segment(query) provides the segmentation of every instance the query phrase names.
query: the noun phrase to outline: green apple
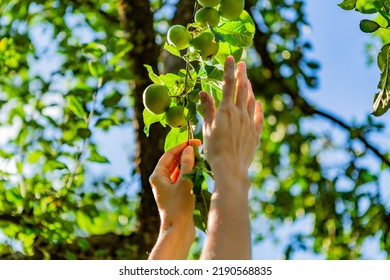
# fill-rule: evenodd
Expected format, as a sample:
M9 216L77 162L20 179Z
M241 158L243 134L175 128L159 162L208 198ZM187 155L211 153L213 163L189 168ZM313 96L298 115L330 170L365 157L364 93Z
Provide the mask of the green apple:
M220 18L219 12L215 9L213 8L203 7L196 12L195 17L195 22L199 23L202 25L207 26L207 24L208 24L213 27L217 26L219 24Z
M201 56L203 60L209 60L215 56L218 52L219 48L219 44L213 39L215 39L213 34L209 31L206 31L201 33L192 40L191 44L194 49L199 51Z
M244 6L245 4L244 0L222 0L221 2L218 10L220 14L220 16L228 20L233 20L239 17L243 10L244 10Z
M214 7L218 5L221 1L222 0L197 0L199 4L205 7Z
M187 123L184 113L184 107L180 105L175 106L171 107L166 111L165 115L166 117L166 121L168 125L174 128L179 128L185 126Z
M187 28L181 25L173 25L173 26L169 28L167 36L168 42L168 43L172 45L179 50L182 50L188 47L190 44L192 37L190 33L187 29Z
M171 99L169 95L168 88L163 85L154 84L150 85L144 90L143 95L143 101L145 108L149 111L154 114L161 114L165 112L169 107L171 102Z

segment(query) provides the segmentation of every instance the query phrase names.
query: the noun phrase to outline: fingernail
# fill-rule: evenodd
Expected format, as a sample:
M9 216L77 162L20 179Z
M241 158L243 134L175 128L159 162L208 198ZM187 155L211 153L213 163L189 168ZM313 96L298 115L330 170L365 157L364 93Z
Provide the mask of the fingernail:
M246 66L245 62L241 61L238 63L238 65L241 69L242 71L246 71Z
M186 147L183 152L185 154L193 154L193 147L190 145Z

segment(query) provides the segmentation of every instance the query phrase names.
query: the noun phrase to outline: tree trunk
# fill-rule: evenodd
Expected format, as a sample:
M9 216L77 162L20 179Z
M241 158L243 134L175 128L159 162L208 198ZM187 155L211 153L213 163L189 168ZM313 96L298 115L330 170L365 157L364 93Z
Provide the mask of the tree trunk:
M149 1L131 0L120 0L119 5L119 11L121 19L121 23L128 36L128 41L135 47L128 53L128 58L131 64L131 69L134 74L135 85L133 89L135 118L134 122L137 138L137 154L135 163L141 178L140 205L138 212L138 238L137 242L138 248L138 259L145 259L156 241L159 229L160 222L158 212L149 181L149 177L157 163L163 153L164 141L167 131L158 123L151 128L149 137L147 137L143 131L144 125L142 114L144 108L142 98L143 90L151 83L144 65L145 64L151 65L156 72L159 50L155 42L155 32L153 28L153 15L150 9Z
M128 40L134 47L129 53L129 60L131 64L131 69L134 74L135 85L133 88L135 117L134 124L136 129L137 141L137 148L136 165L141 177L140 206L138 212L138 227L137 234L138 256L141 260L147 258L147 254L152 248L157 238L159 229L160 222L158 212L149 181L149 177L163 152L165 137L169 129L163 128L159 123L152 126L149 137L147 137L143 131L144 126L142 114L144 108L142 100L142 95L143 91L151 82L143 64L149 64L157 74L157 63L161 50L156 44L155 39L155 32L153 26L153 15L150 9L149 1L129 0L120 0L119 11L121 19L121 23L128 36ZM181 24L185 25L192 21L194 6L194 2L190 1L179 1L177 5L177 10L171 24ZM177 72L180 68L184 68L183 60L176 58L171 55L164 55L164 72Z

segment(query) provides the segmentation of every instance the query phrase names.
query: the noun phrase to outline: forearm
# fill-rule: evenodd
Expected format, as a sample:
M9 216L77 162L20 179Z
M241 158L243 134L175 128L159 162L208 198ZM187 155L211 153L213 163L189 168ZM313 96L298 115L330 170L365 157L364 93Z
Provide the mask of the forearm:
M241 178L229 178L225 175L215 179L215 192L213 193L208 221L208 233L202 253L201 258L204 259L251 259L251 249L250 226L248 203L248 195L249 181Z
M195 238L195 234L191 234L194 230L194 228L188 228L184 226L162 225L160 231L159 236L155 245L150 255L149 256L149 260L182 260L186 259L191 246Z

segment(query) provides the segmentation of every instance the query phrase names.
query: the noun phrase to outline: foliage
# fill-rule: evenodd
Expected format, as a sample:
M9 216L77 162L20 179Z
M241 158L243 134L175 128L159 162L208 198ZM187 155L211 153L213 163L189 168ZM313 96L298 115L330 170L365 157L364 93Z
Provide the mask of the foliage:
M178 48L173 44L165 44L164 48L173 55L183 59L186 64L185 69L180 69L177 74L169 73L158 75L154 73L151 65L145 65L151 79L155 84L167 86L172 101L171 108L185 107L185 113L186 125L179 127L172 126L165 140L165 151L175 146L194 137L194 130L199 123L201 112L199 105L199 90L207 90L214 99L215 104L219 104L222 94L223 65L227 56L239 53L237 60L241 58L243 48L251 46L255 30L253 19L244 9L237 19L229 20L222 18L214 27L194 22L188 23L187 28L180 25L174 25L167 31L176 30L180 27L193 38L190 43L192 47ZM208 175L211 171L198 152L197 163L194 167L193 175L189 176L193 182L196 201L194 216L196 226L206 232L207 218L211 195L205 182L209 179ZM194 45L194 41L204 35L209 35L214 40L218 47L218 51L212 59L205 58ZM170 123L168 117L169 109L163 114L152 114L145 108L143 112L145 131L148 135L151 124L158 122L164 126ZM212 44L208 42L201 42L202 48L207 48ZM186 48L184 55L179 52ZM194 68L195 63L199 65L198 69ZM198 5L195 1L195 11Z
M387 112L390 107L390 84L388 80L390 64L389 59L389 42L385 43L389 38L390 20L390 1L384 0L379 1L377 0L345 0L338 5L345 10L352 10L354 9L359 12L365 14L376 14L377 18L375 20L363 19L360 23L360 28L363 32L368 33L378 32L378 34L383 40L385 44L384 44L379 53L377 60L381 73L380 81L378 87L381 91L379 93L375 94L373 104L373 110L372 114L375 116L380 116Z
M154 36L147 43L146 19L142 23L138 35L131 34L122 13L123 7L113 0L48 0L0 1L0 222L0 258L69 259L132 259L145 258L145 253L137 248L159 230L155 216L139 216L145 206L140 199L148 187L140 189L139 172L144 172L148 159L137 160L127 176L97 173L94 168L111 164L97 141L97 134L134 123L134 131L139 135L146 133L151 140L156 127L166 124L163 116L136 111L136 102L140 88L152 82L168 85L173 96L183 92L186 76L189 95L188 120L196 126L196 113L198 89L195 81L202 80L203 86L217 101L220 97L221 70L210 62L176 71L167 71L170 60L183 53L166 44L167 27L180 20L186 14L181 5L190 1L118 1L130 6L145 5L153 15ZM379 239L377 246L389 255L390 250L389 225L390 214L380 189L381 169L370 166L366 161L371 160L384 169L390 168L389 150L375 146L370 140L381 133L384 127L370 116L362 123L347 123L335 114L327 112L305 99L303 89L316 87L319 64L308 57L312 45L302 37L302 29L309 24L305 18L304 1L264 1L247 0L246 4L247 18L255 21L245 32L239 23L227 23L226 29L219 26L214 30L225 42L216 58L219 65L228 52L235 51L237 36L248 44L253 38L253 43L243 54L254 89L264 104L266 124L263 133L263 140L251 173L253 180L251 199L253 234L259 242L268 237L277 238L277 229L284 224L310 220L310 231L300 230L291 235L285 251L285 258L293 258L295 252L302 250L320 254L330 259L352 259L361 257L361 245L373 236ZM198 168L190 175L196 183L198 213L194 215L200 228L204 225L205 200L209 199L205 177L210 176L207 165L199 154L197 160ZM166 149L188 137L188 130L172 129L166 141ZM154 65L133 52L146 54L141 47L152 45L159 51ZM386 50L380 53L380 66L384 73L387 66ZM343 1L361 9L370 8L357 1ZM150 156L161 139L157 139L147 147ZM324 160L329 154L342 160L328 163ZM330 131L336 131L344 137L336 139ZM129 145L134 151L139 143L129 141ZM145 120L145 127L137 125L136 119ZM265 220L267 226L258 229L258 223ZM228 30L238 30L234 36ZM189 11L193 14L193 2Z

